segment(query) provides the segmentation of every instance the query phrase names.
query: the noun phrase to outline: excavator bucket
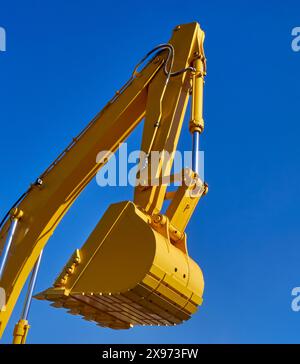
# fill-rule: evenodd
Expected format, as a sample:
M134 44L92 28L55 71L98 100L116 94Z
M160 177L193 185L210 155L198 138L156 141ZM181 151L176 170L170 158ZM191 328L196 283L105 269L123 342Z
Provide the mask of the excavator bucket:
M174 244L167 233L165 234L154 228L150 217L140 210L131 202L124 201L110 206L82 248L75 252L55 282L53 287L37 295L36 298L50 300L53 306L67 309L69 313L82 316L86 320L95 321L98 325L115 329L127 329L136 325L176 325L188 320L202 302L202 296L204 285L203 276L199 267L187 254L186 247Z

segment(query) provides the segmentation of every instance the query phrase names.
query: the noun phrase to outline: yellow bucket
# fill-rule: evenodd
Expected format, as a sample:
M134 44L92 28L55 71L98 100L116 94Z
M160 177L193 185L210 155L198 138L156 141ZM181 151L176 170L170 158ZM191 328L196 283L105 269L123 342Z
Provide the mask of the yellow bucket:
M131 202L125 201L110 206L82 248L75 252L55 282L53 287L37 295L37 299L46 299L52 301L52 306L68 309L69 313L82 316L87 320L94 321L101 326L117 329L127 329L136 325L175 325L189 319L201 303L204 286L203 276L199 267L188 255L186 249L173 243L166 228L166 234L155 228L150 217L139 209Z

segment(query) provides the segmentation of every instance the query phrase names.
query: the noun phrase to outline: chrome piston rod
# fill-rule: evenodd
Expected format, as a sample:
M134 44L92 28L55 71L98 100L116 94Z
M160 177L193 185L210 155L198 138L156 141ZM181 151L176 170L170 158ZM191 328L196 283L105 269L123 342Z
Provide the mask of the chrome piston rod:
M36 262L31 275L27 292L21 317L21 319L26 320L28 319L28 316L32 300L33 293L36 283L38 273L41 261L43 251L42 250Z
M33 293L35 286L40 265L42 256L42 250L36 262L32 271L28 287L26 296L22 313L20 319L15 326L13 337L13 344L25 344L27 336L30 326L28 322L28 317L31 304L32 300Z
M192 155L192 170L199 175L199 139L200 133L197 131L196 130L193 134L193 138Z
M1 281L2 277L5 267L8 256L15 232L18 223L18 219L16 218L14 218L11 223L8 234L7 238L2 255L1 259L0 268L0 279Z

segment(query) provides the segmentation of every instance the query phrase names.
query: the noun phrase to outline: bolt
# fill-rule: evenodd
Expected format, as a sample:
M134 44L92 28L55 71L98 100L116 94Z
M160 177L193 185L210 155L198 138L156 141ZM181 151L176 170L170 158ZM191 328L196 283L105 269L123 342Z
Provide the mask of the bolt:
M14 219L20 219L23 215L23 211L16 207L14 208L10 211L10 216Z
M153 216L153 221L156 223L160 223L162 219L162 216L159 214Z
M159 63L161 59L160 57L156 57L153 62L155 64Z
M204 184L204 189L203 196L205 196L208 192L208 185L205 181Z
M35 185L41 186L43 184L43 180L41 178L37 178L35 182Z

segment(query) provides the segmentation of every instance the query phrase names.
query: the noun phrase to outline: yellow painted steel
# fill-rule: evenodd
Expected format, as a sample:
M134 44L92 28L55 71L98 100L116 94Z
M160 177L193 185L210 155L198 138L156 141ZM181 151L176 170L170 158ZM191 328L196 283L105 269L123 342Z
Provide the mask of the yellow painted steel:
M200 134L204 130L203 109L203 95L204 77L206 74L206 62L204 57L203 59L203 53L198 53L194 62L195 73L194 71L193 76L193 85L192 100L191 115L190 126L190 130L193 134L197 130Z
M169 218L171 226L172 226L182 235L198 203L200 198L208 193L208 188L207 184L202 182L200 178L190 169L184 169L183 176L184 182L177 190L174 194L170 204L166 212L166 216Z
M183 251L172 244L168 229L158 230L151 218L140 210L131 202L125 201L111 206L104 215L87 241L81 249L76 251L55 282L53 287L39 294L37 298L53 301L55 307L68 308L70 313L81 315L88 320L96 321L99 325L113 328L124 329L137 325L174 325L188 319L201 303L204 283L202 273L197 264Z
M27 320L22 319L18 321L18 322L15 326L13 336L13 344L25 344L26 342L27 335L30 327Z
M188 319L201 303L204 283L200 268L188 255L184 229L192 213L183 213L182 198L185 205L190 203L193 211L199 199L205 192L205 184L196 176L194 182L201 192L196 196L178 192L175 196L168 214L160 214L168 187L163 183L146 186L136 186L133 202L123 202L110 207L83 247L75 252L52 288L38 295L42 299L50 299L55 307L66 307L72 313L97 322L102 326L117 328L127 328L133 325L173 325ZM197 22L176 26L170 41L175 53L173 71L188 69L173 76L166 86L165 64L167 57L167 51L162 52L147 63L145 67L128 82L68 147L40 177L39 182L31 185L27 193L17 207L23 214L19 220L5 269L0 284L5 289L7 298L6 306L0 313L0 338L5 328L25 282L46 243L63 217L76 199L104 164L107 158L96 161L98 153L104 150L114 153L135 127L145 118L145 123L141 150L147 152L151 150L173 153L176 149L191 89L201 100L193 100L192 110L195 103L202 102L202 87L194 76L199 76L199 67L204 67L205 60L203 48L204 34ZM163 154L156 175L160 180L171 172L173 157L166 162ZM0 230L0 251L2 251L11 221L7 221ZM16 330L16 337L21 337L22 323ZM196 61L196 73L190 69ZM184 223L178 224L181 218Z

